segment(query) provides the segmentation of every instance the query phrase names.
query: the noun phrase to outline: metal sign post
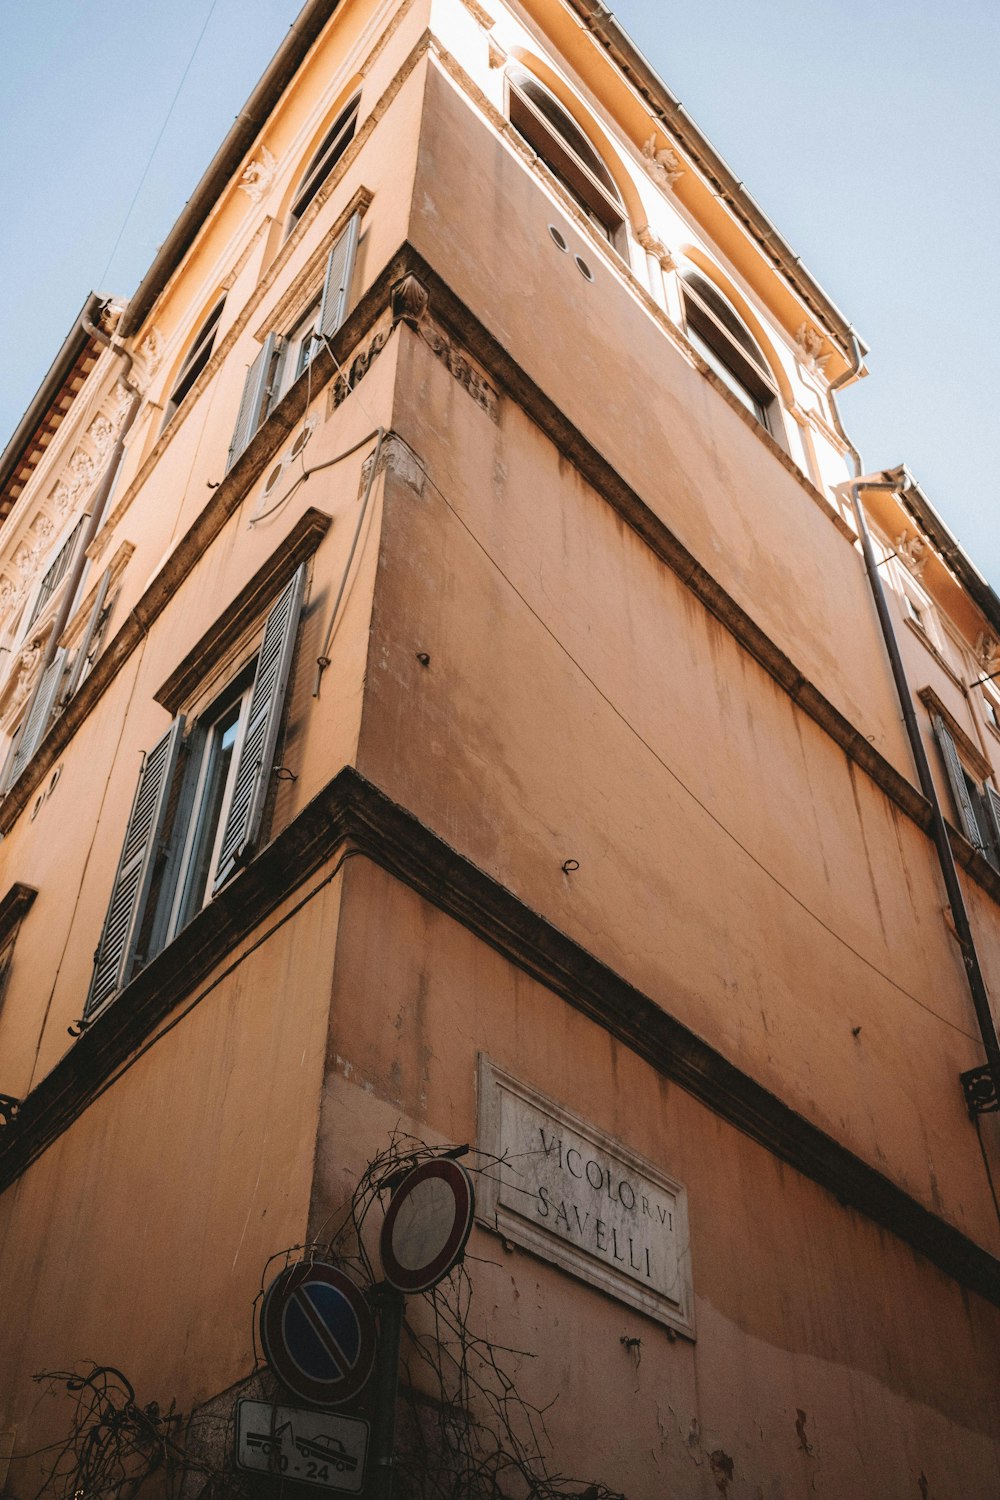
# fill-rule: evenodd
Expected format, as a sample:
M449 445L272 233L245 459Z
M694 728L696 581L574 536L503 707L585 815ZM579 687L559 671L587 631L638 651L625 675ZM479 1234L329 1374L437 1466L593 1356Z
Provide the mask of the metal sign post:
M379 1325L374 1386L373 1432L370 1450L368 1500L391 1500L393 1480L395 1421L398 1386L400 1345L405 1296L387 1282L382 1282L372 1289L371 1300L379 1316Z

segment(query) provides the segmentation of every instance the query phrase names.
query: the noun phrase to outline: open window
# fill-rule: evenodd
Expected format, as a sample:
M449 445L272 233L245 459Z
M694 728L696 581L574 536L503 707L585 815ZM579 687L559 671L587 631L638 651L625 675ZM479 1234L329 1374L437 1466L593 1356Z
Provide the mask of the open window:
M305 586L306 563L301 564L268 613L257 654L189 727L181 714L144 758L97 951L85 1012L87 1018L117 994L136 971L168 943L247 861L259 841L270 787Z
M210 360L214 347L225 302L224 296L214 308L197 333L182 364L166 406L161 431L166 427L177 410L186 399L198 378Z
M355 133L360 105L360 94L349 102L336 118L311 160L296 191L289 217L286 235L291 233L351 142Z
M346 317L360 231L361 213L356 211L351 217L332 249L327 261L322 291L285 337L271 332L248 370L226 465L227 472L235 464L282 395L307 368L326 340L335 334Z
M507 71L509 120L568 191L589 220L621 255L627 252L625 208L612 176L588 139L564 107L540 81L524 69L515 67Z
M777 390L765 359L758 345L730 303L705 277L691 271L681 279L687 336L707 364L758 422L775 437L781 437L776 412Z

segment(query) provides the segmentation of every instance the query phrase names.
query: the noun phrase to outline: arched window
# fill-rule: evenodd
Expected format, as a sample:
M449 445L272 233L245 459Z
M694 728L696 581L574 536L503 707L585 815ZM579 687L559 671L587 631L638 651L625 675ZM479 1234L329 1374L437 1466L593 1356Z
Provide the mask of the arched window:
M289 218L286 234L291 232L350 143L355 133L361 96L355 96L339 114L314 155L302 179L294 199Z
M182 365L166 406L163 427L167 425L176 411L183 402L211 357L225 301L224 296L205 321L192 343Z
M620 253L625 253L625 209L615 183L597 152L565 109L541 83L523 68L511 68L508 73L508 112L510 121L570 193L588 218Z
M705 361L760 424L774 436L780 435L772 409L777 399L777 390L761 350L731 305L711 283L696 273L687 273L682 279L687 336Z

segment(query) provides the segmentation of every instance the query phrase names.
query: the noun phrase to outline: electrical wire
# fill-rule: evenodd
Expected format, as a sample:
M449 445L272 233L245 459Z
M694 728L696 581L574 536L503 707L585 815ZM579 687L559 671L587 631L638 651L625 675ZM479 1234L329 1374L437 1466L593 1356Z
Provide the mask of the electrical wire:
M832 938L892 988L939 1021L970 1041L978 1044L979 1039L907 989L854 946L831 926L757 857L722 821L650 744L591 676L536 610L475 533L441 487L424 467L427 480L475 544L561 651L617 717L675 782L729 840L779 889Z
M116 239L112 248L98 284L103 285L110 269L157 152L173 114L182 90L206 32L217 4L217 0L212 0L208 12L169 106L161 128L157 136Z

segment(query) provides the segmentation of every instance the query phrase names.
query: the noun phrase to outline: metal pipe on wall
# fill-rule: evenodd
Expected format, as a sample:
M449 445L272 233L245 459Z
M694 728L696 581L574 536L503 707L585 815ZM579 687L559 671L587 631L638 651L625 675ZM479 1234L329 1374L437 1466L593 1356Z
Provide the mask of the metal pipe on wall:
M867 574L885 644L921 791L930 805L932 816L932 833L986 1056L994 1077L995 1087L1000 1091L1000 1043L947 828L915 712L911 691L898 645L860 493L864 470L860 454L844 430L834 393L859 374L864 354L853 332L853 366L830 385L830 406L835 428L849 450L856 478L849 484L852 505ZM886 475L886 488L902 475Z

